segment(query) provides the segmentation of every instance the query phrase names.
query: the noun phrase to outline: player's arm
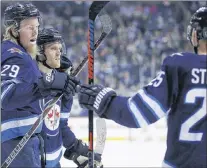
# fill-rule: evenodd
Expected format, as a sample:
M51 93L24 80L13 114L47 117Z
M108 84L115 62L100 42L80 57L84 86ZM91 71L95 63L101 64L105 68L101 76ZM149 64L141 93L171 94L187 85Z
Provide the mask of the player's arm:
M1 68L1 104L3 109L9 109L21 107L26 105L30 102L35 98L37 98L41 96L37 91L37 86L35 83L34 79L37 79L37 77L33 71L32 67L28 65L26 64L28 64L23 58L16 56L13 57L5 61Z
M2 67L3 69L1 72L2 79L2 83L1 87L2 91L1 100L3 110L4 109L8 109L19 108L29 104L31 102L42 97L46 97L50 95L55 96L59 93L63 95L66 99L71 96L75 96L76 88L80 81L73 77L71 77L66 73L61 73L55 71L51 73L40 75L39 70L34 68L32 64L26 61L20 57L16 57L11 59L7 60ZM14 73L14 63L15 61L15 76Z
M158 76L154 79L146 86L138 91L135 95L131 97L127 97L117 96L115 91L110 88L105 88L101 86L93 85L86 85L82 86L79 92L79 102L82 107L95 111L99 116L113 120L118 123L125 126L135 128L143 127L150 124L155 122L161 118L166 115L168 110L174 102L177 95L178 86L177 73L177 68L175 67L171 57L165 59L160 72Z
M69 100L67 100L63 98L62 101L61 110L60 123L60 127L62 135L63 145L66 149L64 153L64 157L69 160L71 160L75 163L76 163L78 167L85 167L88 163L88 145L81 140L76 138L75 134L74 134L68 126L69 113L70 113L73 101L73 100L72 96ZM101 155L95 153L95 158L94 167L99 167L97 166L98 164L101 168L102 166L101 159Z
M62 134L63 145L65 148L69 148L74 143L76 138L74 134L71 130L69 126L68 127L68 122L71 109L73 101L73 97L72 96L67 100L63 97L61 102L61 106L60 121L60 127Z

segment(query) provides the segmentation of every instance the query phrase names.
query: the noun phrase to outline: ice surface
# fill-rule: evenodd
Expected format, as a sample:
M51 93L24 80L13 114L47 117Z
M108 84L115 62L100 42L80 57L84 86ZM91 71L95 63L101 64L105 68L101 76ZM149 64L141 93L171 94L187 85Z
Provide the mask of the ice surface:
M132 141L122 141L118 140L120 141L106 141L104 152L102 156L102 162L103 160L104 167L161 167L166 148L166 143L163 141L152 141L148 142ZM62 157L61 162L62 167L78 167L73 163L63 158Z

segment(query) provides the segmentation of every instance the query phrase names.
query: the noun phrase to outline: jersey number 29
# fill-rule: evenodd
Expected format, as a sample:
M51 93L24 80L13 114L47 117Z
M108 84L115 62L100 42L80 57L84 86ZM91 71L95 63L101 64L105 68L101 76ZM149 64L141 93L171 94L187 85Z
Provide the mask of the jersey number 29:
M16 77L18 73L20 68L18 67L20 66L14 65L5 65L2 67L1 76L7 76L7 75L11 77L15 77L14 78Z
M181 126L180 134L179 139L183 141L201 141L203 136L203 134L202 132L198 132L194 133L190 132L190 129L194 126L207 115L206 108L206 99L207 89L203 88L196 88L189 91L188 92L185 99L185 103L191 103L195 104L196 98L201 97L199 98L203 98L203 100L201 108L197 110L194 114L185 121Z

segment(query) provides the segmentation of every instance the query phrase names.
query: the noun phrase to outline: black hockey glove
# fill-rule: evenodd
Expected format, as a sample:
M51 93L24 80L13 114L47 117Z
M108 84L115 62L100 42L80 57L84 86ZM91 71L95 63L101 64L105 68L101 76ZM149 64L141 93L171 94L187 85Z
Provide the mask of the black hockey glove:
M64 157L69 160L73 160L73 162L77 164L78 168L84 168L88 167L88 146L80 140L77 139L73 146L70 148L65 150ZM96 153L94 155L94 168L103 168L103 166L101 162L101 155Z
M95 111L101 118L103 114L104 114L110 103L112 99L112 98L116 96L116 92L113 89L109 88L104 88L103 86L99 85L81 85L80 89L79 87L78 95L79 103L82 108L84 108Z
M61 63L60 68L56 69L60 72L67 72L68 74L72 74L71 73L73 70L73 65L71 61L65 56L62 56L60 62Z
M81 83L76 79L77 78L71 77L67 74L62 72L62 73L55 71L51 73L49 73L43 74L43 76L39 78L38 82L38 86L42 95L44 96L48 96L48 92L53 95L60 93L61 94L63 93L66 99L69 99L70 97L75 95L76 90L76 86Z

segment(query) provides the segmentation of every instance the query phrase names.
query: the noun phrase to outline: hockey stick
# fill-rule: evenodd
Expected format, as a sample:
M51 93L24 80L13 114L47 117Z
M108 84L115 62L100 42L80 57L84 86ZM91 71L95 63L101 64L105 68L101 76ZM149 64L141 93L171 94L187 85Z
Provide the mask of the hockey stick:
M61 96L54 98L45 109L43 112L35 122L34 124L21 140L10 154L2 165L1 168L7 168L12 162L25 145L30 138L44 119L53 106L61 99L62 95ZM94 45L94 50L96 50L99 46L100 44L110 32L112 27L109 25L111 25L111 21L108 15L104 13L103 13L99 15L99 18L102 24L104 21L103 30L103 31L101 35ZM71 75L73 76L77 76L87 62L88 60L88 56L86 56L77 68L73 71Z
M97 136L95 150L94 149L95 153L102 154L103 154L104 149L105 145L106 138L107 132L106 123L105 119L99 118L97 118L96 121L96 132Z
M89 84L93 84L94 82L94 33L95 21L96 17L98 14L104 7L109 1L94 1L91 5L89 9L89 13L88 30L88 80ZM93 168L94 166L94 160L93 141L93 111L91 110L90 109L88 113L89 117L89 145L88 160L88 164L89 168Z
M96 153L102 155L104 150L106 139L107 132L106 123L105 119L101 118L97 118L96 121L96 143L94 151ZM102 166L97 164L99 163L96 163L97 168L100 167Z
M96 50L98 48L100 44L111 31L112 29L112 25L111 20L108 14L103 10L98 14L98 16L102 26L102 31L101 35L97 41L96 42L94 46L94 50ZM88 61L88 56L85 56L83 60L78 66L72 73L73 76L75 76L79 74L79 71L80 73L82 69Z

